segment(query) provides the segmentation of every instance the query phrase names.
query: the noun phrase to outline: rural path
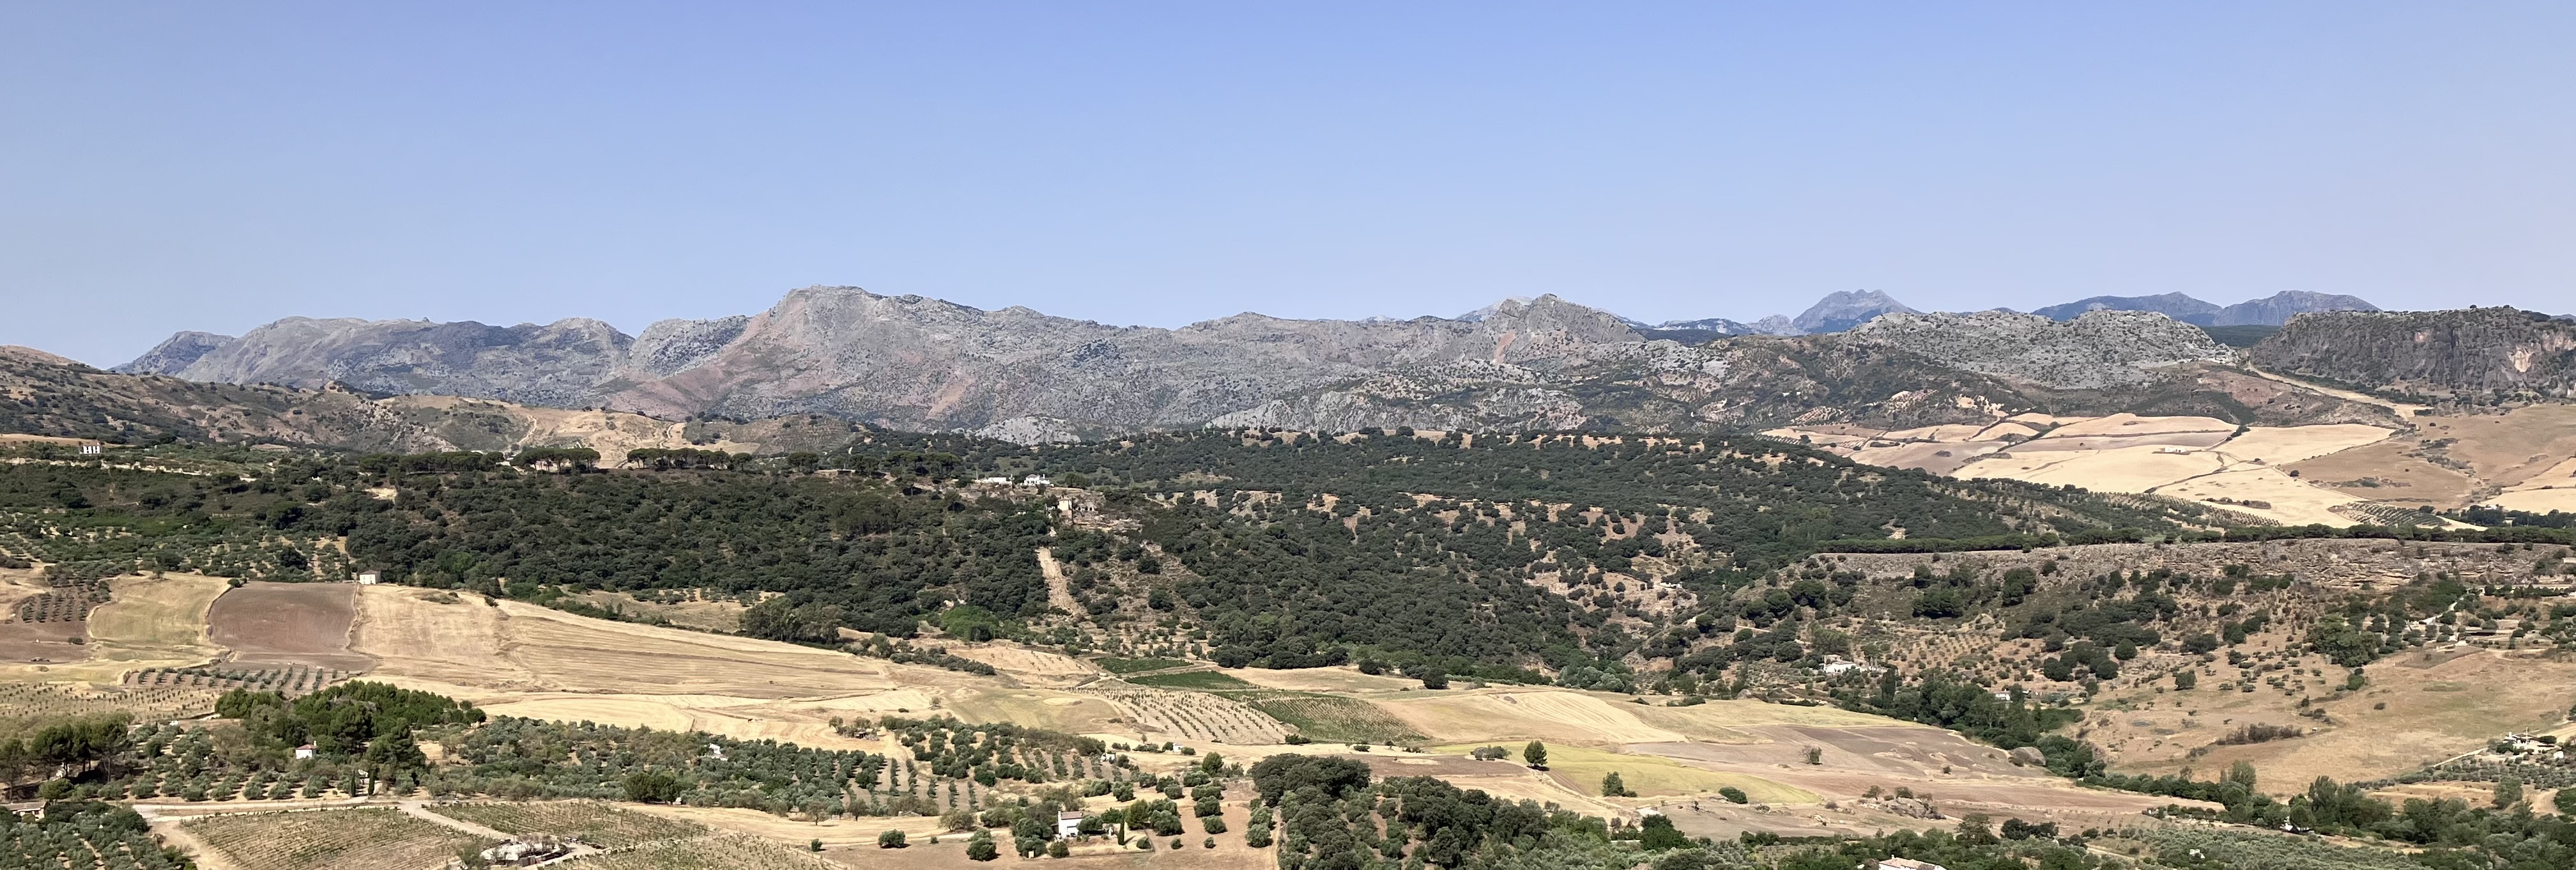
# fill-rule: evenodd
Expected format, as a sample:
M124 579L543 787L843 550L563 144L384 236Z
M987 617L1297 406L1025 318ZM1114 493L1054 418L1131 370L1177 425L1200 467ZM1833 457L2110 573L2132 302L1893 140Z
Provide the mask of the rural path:
M1069 614L1079 616L1085 612L1070 591L1068 581L1061 566L1052 555L1050 548L1042 547L1036 549L1035 554L1048 588L1049 604Z
M2410 420L2427 406L2399 402L2349 390L2331 387L2259 369L2248 365L2246 370L2258 376L2349 401L2379 406L2388 409L2402 418Z
M151 823L152 830L170 844L178 847L186 852L199 870L247 870L234 862L227 856L213 849L186 830L176 820L162 820Z

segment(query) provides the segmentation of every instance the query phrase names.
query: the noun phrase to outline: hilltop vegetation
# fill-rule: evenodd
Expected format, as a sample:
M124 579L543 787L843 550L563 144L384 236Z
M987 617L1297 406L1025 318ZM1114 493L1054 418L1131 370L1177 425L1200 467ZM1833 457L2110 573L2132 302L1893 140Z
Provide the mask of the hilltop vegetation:
M838 628L909 637L925 622L956 636L1025 635L1040 623L1073 630L1077 642L1160 622L1221 663L1293 667L1373 655L1397 666L1509 679L1631 653L1644 632L1832 540L2179 527L2196 509L2149 499L2107 498L2019 484L1969 484L1854 465L1812 450L1768 441L1364 436L1339 441L1204 433L1035 452L993 442L877 439L838 453L755 458L702 451L657 451L643 470L594 471L550 451L535 471L497 464L492 454L360 456L168 447L149 452L168 470L59 459L11 466L0 479L21 555L98 574L181 568L260 578L335 577L361 566L407 582L543 600L584 590L770 594L744 617L745 633L785 640L830 641ZM1029 468L1091 478L1106 495L1107 526L1072 524L1042 500L957 484L964 477ZM1043 548L1067 565L1078 614L1055 607L1036 555Z

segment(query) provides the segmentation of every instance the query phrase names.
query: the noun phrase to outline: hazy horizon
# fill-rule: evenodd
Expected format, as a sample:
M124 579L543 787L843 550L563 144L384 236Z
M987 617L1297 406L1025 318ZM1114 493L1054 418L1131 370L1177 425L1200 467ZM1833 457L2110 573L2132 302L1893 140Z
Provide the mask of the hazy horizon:
M0 10L0 244L0 338L105 366L128 360L180 329L233 334L287 316L533 323L592 316L632 333L655 319L757 313L792 288L827 283L1125 325L1176 326L1245 311L1300 318L1453 316L1505 297L1549 294L1644 321L1795 314L1827 292L1876 288L1922 310L2028 309L2093 296L2181 292L2222 305L2288 290L2352 294L2393 310L2504 304L2563 313L2576 292L2576 116L2562 109L2576 75L2576 7L2551 3L1800 6L1427 4L1217 8L1180 4L946 6L565 4L528 6L257 4L24 5Z

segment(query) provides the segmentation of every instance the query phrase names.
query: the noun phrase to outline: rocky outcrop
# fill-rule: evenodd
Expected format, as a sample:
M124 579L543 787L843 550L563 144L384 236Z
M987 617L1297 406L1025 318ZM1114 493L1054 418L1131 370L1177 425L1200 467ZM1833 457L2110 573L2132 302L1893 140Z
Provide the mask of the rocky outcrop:
M176 375L209 353L236 340L234 337L196 331L181 331L136 359L109 370L118 373L164 375Z
M277 384L312 389L336 383L375 393L471 396L558 407L582 407L594 404L597 385L610 378L632 340L600 320L569 319L546 325L490 326L476 322L376 321L292 317L263 326L212 349L172 374L194 381Z
M528 446L589 446L614 459L631 448L703 446L741 452L829 449L846 443L862 430L844 421L815 417L785 417L743 422L683 423L618 412L557 410L489 400L433 396L369 396L333 385L322 389L205 383L158 375L110 373L25 348L0 347L0 431L133 444L174 437L218 443L262 443L327 447L358 451L509 451Z
M2351 312L2307 314L2296 318L2248 351L2251 364L2279 373L2432 398L2519 397L2576 398L2576 323L2509 307L2430 312L2363 313Z
M672 319L655 322L636 338L629 350L627 366L653 377L668 377L692 369L711 360L744 331L751 318L742 314L713 320L699 321Z
M2159 378L2159 370L2181 363L2230 359L2232 353L2199 328L2158 313L2102 309L2060 323L2042 315L1991 311L1966 314L1887 314L1847 333L1850 340L1901 348L1943 365L2063 390L2086 390L2145 383Z

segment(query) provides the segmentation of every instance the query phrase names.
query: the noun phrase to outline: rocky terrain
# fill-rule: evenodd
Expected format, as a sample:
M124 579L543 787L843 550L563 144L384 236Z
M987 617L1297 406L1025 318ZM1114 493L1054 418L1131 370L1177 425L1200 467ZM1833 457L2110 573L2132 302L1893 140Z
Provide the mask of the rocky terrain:
M2112 311L2059 323L2033 314L1922 315L1877 291L1834 293L1796 318L1752 326L1720 319L1645 325L1551 296L1507 301L1456 318L1292 320L1247 313L1172 329L1109 326L1014 308L991 312L919 296L882 296L854 288L814 287L795 291L760 315L658 322L632 338L596 320L572 319L542 326L286 318L237 338L185 332L118 370L202 382L343 389L360 394L458 396L557 408L610 409L666 419L759 419L812 413L903 431L962 431L1030 443L1214 423L1335 430L1352 428L1689 430L1848 421L1906 426L1987 419L2051 402L2106 413L2147 385L2188 383L2190 365L2223 362L2229 353L2198 330L2158 314Z
M2071 320L2087 312L2099 310L2156 312L2196 326L2280 326L2298 314L2328 311L2379 311L2376 306L2355 296L2304 291L2284 291L2273 296L2222 307L2179 292L2137 297L2098 296L2058 305L2044 307L2031 312L2057 320Z
M2439 400L2557 399L2576 398L2576 321L2506 307L2437 312L2321 313L2299 317L2249 351L2251 363L2269 371L2408 396Z
M536 407L498 401L436 396L368 396L337 386L312 389L263 384L200 383L166 376L111 373L28 348L0 347L0 432L135 445L170 439L242 444L304 445L362 451L502 451L531 446L589 446L613 462L630 448L696 446L733 451L779 451L844 443L858 427L837 419L805 415L746 421L677 422L630 413Z
M2228 360L2233 354L2200 329L2158 313L2098 309L2063 322L2035 314L1984 312L1964 314L1886 314L1850 331L1851 340L1902 348L1947 366L2065 389L2092 389L2146 383L2161 378L2161 370L2183 362Z

